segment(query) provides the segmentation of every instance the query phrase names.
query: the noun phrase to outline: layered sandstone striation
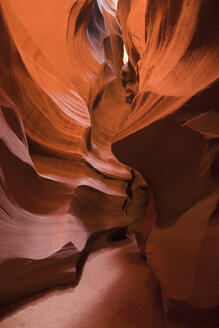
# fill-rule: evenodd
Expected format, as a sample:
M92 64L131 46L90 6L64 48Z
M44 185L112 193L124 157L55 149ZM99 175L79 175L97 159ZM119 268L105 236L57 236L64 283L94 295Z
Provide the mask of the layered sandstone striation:
M119 0L117 9L114 0L73 0L55 1L3 0L0 6L0 38L1 42L0 67L0 155L1 168L0 215L1 305L6 305L17 300L52 287L76 283L79 279L80 270L89 252L101 247L105 247L128 232L136 234L142 253L146 247L147 261L159 281L167 316L173 312L180 316L180 310L191 313L197 310L212 311L219 304L218 189L219 84L217 80L219 76L219 4L217 0L166 0ZM128 63L123 64L123 53L124 45L128 56Z

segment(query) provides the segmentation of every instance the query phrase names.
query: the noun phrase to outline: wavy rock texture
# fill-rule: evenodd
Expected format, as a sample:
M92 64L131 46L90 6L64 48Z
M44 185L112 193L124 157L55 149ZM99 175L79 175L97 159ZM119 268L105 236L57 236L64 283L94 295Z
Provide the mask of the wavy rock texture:
M217 80L219 76L219 25L218 21L219 1L195 0L147 0L118 0L118 11L114 2L109 0L67 0L63 1L5 0L1 3L0 30L1 47L0 64L0 107L1 215L0 242L1 274L1 304L6 305L11 302L51 287L75 282L87 254L94 249L107 246L112 238L119 238L117 233L135 232L142 251L146 239L146 255L150 266L160 282L166 313L176 312L174 302L181 302L187 306L207 309L216 307L219 303L218 274L219 270L218 225L218 121L219 89ZM123 66L123 41L128 55L128 63Z
M140 171L151 189L155 201L151 204L148 219L153 222L151 216L158 218L150 233L149 224L145 220L145 235L148 236L146 246L146 255L149 263L160 282L166 312L170 314L181 307L184 315L188 317L189 307L214 308L219 305L219 259L218 238L219 234L218 217L218 156L219 116L218 112L219 100L219 85L217 81L219 72L219 26L218 21L219 5L217 1L188 1L129 1L128 7L123 1L119 2L118 15L122 29L122 34L130 61L126 74L128 77L127 92L134 94L131 114L115 138L117 142L113 147L113 151L120 161ZM171 300L175 300L176 307Z
M74 282L81 263L89 251L109 244L111 235L130 224L133 230L143 217L148 199L148 193L146 184L140 175L118 161L111 151L112 138L126 118L130 110L130 105L124 101L125 95L121 74L123 47L114 4L110 2L80 1L51 2L45 1L16 1L1 2L1 64L0 87L1 99L1 236L0 241L1 269L1 304L5 305L12 301L53 286L66 284ZM138 208L131 218L127 213L127 209L134 206ZM130 194L137 193L135 199L127 194L128 189Z

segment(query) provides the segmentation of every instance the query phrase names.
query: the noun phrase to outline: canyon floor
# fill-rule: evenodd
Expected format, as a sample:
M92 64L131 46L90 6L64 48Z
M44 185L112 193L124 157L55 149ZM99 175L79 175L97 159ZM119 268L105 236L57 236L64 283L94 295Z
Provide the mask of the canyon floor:
M162 321L162 314L159 291L156 281L147 265L141 258L136 244L133 242L125 246L98 251L90 255L84 268L80 282L75 288L68 288L57 290L53 290L28 300L18 309L9 313L3 317L0 323L0 328L18 328L22 327L29 328L98 328L159 328L163 326Z

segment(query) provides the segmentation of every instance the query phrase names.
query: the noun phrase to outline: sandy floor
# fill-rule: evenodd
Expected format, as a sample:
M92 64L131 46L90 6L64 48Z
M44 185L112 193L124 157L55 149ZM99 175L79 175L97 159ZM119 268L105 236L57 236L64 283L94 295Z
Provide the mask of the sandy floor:
M28 303L18 310L5 317L0 323L0 328L18 328L22 327L31 328L89 328L93 327L98 328L158 328L162 327L159 293L156 282L152 275L150 270L145 263L140 257L136 244L133 243L118 249L109 249L97 252L89 257L88 261L85 266L80 283L77 287L58 291L51 291L34 300L30 300Z

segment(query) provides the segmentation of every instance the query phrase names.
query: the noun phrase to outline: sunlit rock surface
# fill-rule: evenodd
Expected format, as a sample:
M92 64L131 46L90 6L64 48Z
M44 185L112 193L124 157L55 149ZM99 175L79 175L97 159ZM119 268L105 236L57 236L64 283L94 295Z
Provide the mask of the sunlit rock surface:
M123 237L127 231L136 235L142 255L145 251L148 263L159 281L163 298L164 308L167 314L175 311L174 302L181 302L191 308L212 309L219 305L219 269L218 186L219 86L217 80L219 76L219 4L217 0L170 0L164 1L140 0L118 1L118 11L116 1L104 0L53 1L23 0L3 0L0 5L0 38L1 42L0 67L0 160L1 164L0 221L0 276L1 280L0 301L2 306L51 287L72 284L79 280L79 272L90 251L107 246L116 239ZM124 65L123 47L127 50L128 62Z

